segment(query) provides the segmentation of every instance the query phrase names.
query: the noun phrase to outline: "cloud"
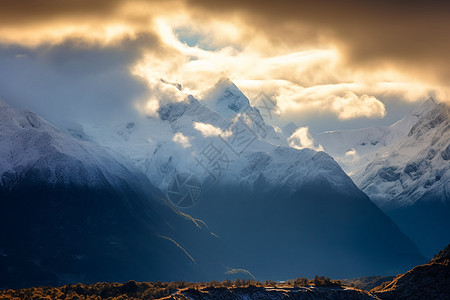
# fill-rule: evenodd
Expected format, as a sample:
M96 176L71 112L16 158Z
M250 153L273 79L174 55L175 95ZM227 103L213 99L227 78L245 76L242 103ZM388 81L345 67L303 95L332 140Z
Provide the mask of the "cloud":
M145 115L149 117L159 117L158 111L160 108L160 104L158 100L156 99L149 99L141 103L139 103L136 105L137 109L141 111Z
M212 137L219 136L226 137L228 136L232 133L227 131L225 132L223 131L219 128L213 125L206 123L198 122L194 122L194 128L200 132L205 137Z
M315 142L311 135L310 135L308 127L299 127L288 139L289 146L293 148L300 149L308 148L311 149L318 151L323 151L323 147L319 144L315 143Z
M343 96L331 96L331 109L337 114L339 118L344 120L348 119L365 117L372 118L381 118L385 116L385 108L384 104L373 96L363 95L360 97L350 91Z
M264 90L268 93L274 93L272 97L276 99L277 109L285 119L287 115L298 115L302 113L330 114L334 114L341 120L347 120L359 118L383 118L386 113L385 105L377 98L363 93L371 93L383 95L394 94L401 95L405 95L402 90L391 90L394 85L388 87L378 88L371 87L361 83L343 83L320 85L316 85L308 87L303 87L299 85L288 81L275 80L261 80L263 81L243 82L244 87L250 87L250 91ZM416 87L416 96L426 92Z
M230 46L214 50L203 49L183 43L176 35L176 28L172 28L169 21L160 20L159 25L163 34L160 39L172 47L171 60L162 60L150 55L145 57L135 65L136 73L143 77L152 78L159 76L183 83L184 92L200 95L204 89L211 86L222 77L231 78L250 99L255 99L260 92L266 92L278 105L273 110L279 112L281 118L287 113L291 115L308 112L336 114L340 120L347 120L357 118L384 118L386 108L380 99L384 97L398 97L412 102L428 97L431 87L392 70L372 70L368 72L355 71L342 65L342 59L336 49L316 49L291 52L287 54L264 55L256 49L246 47L239 49Z
M416 72L426 72L428 76L434 72L442 76L441 83L448 79L450 72L450 37L450 3L443 1L374 1L370 2L353 0L342 3L330 0L317 2L311 1L285 0L280 2L251 0L247 1L230 0L224 1L190 0L191 5L213 14L225 17L231 15L242 14L247 26L253 29L254 35L265 34L277 44L301 47L312 43L316 46L330 43L339 48L347 63L357 68L362 67L383 68L386 64L400 66Z
M144 78L153 78L157 76L161 76L182 82L186 93L202 94L202 89L213 85L219 76L225 76L235 80L238 85L251 100L262 91L271 96L279 106L273 109L281 114L286 113L294 114L307 111L311 112L330 113L336 114L342 120L365 117L374 118L382 118L385 114L385 108L381 101L373 95L399 95L412 100L416 100L427 96L428 89L419 85L410 84L414 89L406 88L404 82L395 82L395 75L390 74L385 80L393 80L388 83L378 79L379 85L369 83L374 77L381 74L351 74L346 70L338 69L338 56L332 50L312 50L296 52L292 54L267 57L262 57L258 54L249 50L235 51L231 48L227 48L216 51L209 51L189 46L180 42L174 37L167 37L174 33L169 30L165 39L170 39L177 51L170 62L148 57L137 63L136 68L138 74ZM196 59L188 59L194 55ZM363 95L357 98L357 94ZM348 107L343 106L348 103Z
M184 136L180 131L173 136L173 141L179 144L184 148L187 148L191 146L190 142L188 137Z
M345 153L345 162L348 163L354 163L358 162L360 158L358 152L353 148L351 149Z
M172 101L183 101L187 93L196 94L213 85L219 78L230 77L250 99L263 91L277 102L280 119L308 114L332 115L347 122L353 119L385 117L385 99L401 99L405 101L415 101L425 98L431 93L443 100L450 99L450 90L447 83L450 78L450 31L449 2L422 3L416 2L364 2L352 0L344 4L334 1L317 2L286 0L280 2L264 1L239 1L169 0L165 1L111 0L62 2L55 0L40 0L29 2L4 0L0 13L0 58L2 65L0 86L2 95L45 116L63 114L96 118L96 114L115 119L121 111L129 112L136 107L146 115L155 116L159 106ZM161 83L161 79L183 84L183 92ZM29 87L28 92L23 89L24 83Z
M182 8L181 1L174 0L160 1L156 0L144 2L137 0L102 0L96 1L82 0L61 2L56 0L38 0L31 2L21 2L6 0L2 2L2 9L0 13L0 42L7 43L16 43L31 46L36 46L43 43L52 44L58 44L69 38L81 38L87 41L105 44L114 43L125 36L133 36L140 33L154 33L153 23L156 16L163 13L168 14L175 13Z
M147 81L148 91L149 89L149 96L145 99L140 100L142 101L137 101L135 107L139 111L144 115L150 117L159 117L159 111L160 107L165 105L169 103L178 102L182 102L187 99L187 95L180 90L175 84L168 82L162 79L158 79L153 77L140 77Z
M345 152L344 156L336 156L334 157L337 161L347 173L350 176L354 174L354 172L348 172L346 169L348 168L353 169L350 167L356 164L360 161L360 157L358 152L353 148L352 148Z
M287 53L310 49L336 49L340 54L344 65L349 65L356 69L382 69L393 66L416 72L417 76L441 83L446 82L450 75L450 25L450 3L443 1L387 1L365 2L354 0L347 1L345 6L339 2L328 0L318 2L291 0L284 0L280 2L252 0L248 1L162 0L147 1L131 0L110 0L61 2L56 0L39 0L31 2L3 0L0 15L0 36L2 41L36 45L43 41L50 42L60 41L68 37L80 37L106 42L114 42L116 38L141 32L154 33L158 30L157 21L167 19L183 37L195 40L198 45L218 49L228 46L235 48L258 48L262 54Z
M16 45L0 45L0 95L10 103L21 108L31 110L58 124L64 123L67 119L90 120L96 122L119 122L136 117L137 113L134 107L134 102L151 97L146 81L141 78L131 75L130 68L142 53L142 49L151 48L156 42L153 35L142 35L136 38L125 38L113 45L106 45L87 43L82 39L70 39L57 45L49 44L42 44L38 47L32 47Z

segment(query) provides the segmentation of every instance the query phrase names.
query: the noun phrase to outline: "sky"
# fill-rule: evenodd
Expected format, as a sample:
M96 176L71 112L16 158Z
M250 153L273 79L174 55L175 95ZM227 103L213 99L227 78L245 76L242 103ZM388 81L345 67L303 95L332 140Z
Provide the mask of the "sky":
M151 114L163 103L182 100L187 93L199 97L220 78L230 78L257 107L261 91L274 103L273 123L280 126L292 121L301 126L307 126L314 132L337 129L349 129L379 125L390 125L407 113L410 109L431 96L440 101L450 101L450 3L446 1L303 1L299 0L259 1L237 1L163 0L159 1L125 0L76 0L70 1L48 0L21 1L3 0L0 4L0 96L14 106L34 111L56 123L78 120L94 122L121 122ZM182 84L182 92L161 80Z

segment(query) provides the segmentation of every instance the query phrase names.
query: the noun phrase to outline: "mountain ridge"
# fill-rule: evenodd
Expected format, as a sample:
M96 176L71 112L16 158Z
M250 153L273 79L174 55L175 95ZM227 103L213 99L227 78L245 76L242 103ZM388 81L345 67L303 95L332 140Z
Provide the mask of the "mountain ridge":
M0 244L0 269L3 275L0 280L0 288L16 287L40 284L61 284L74 281L91 282L102 280L123 280L133 278L151 278L172 280L193 278L204 279L208 276L220 276L226 271L227 259L222 257L226 248L209 230L205 224L182 213L163 200L165 196L131 163L121 162L94 143L78 139L66 134L35 114L15 109L3 103L0 109L0 178L0 233L2 237Z
M140 125L145 127L155 123L163 131L167 132L167 136L157 139L147 135L155 144L153 152L148 151L145 159L137 161L150 180L163 191L167 191L172 178L178 174L192 174L202 182L202 195L196 205L183 209L196 218L201 219L230 246L246 257L237 264L258 277L294 274L296 265L303 265L308 272L313 272L312 261L320 265L321 271L331 266L335 270L345 270L344 260L348 262L347 267L348 275L363 275L370 271L387 273L387 268L401 270L423 260L414 245L354 184L332 157L323 152L310 149L296 149L289 147L284 136L280 136L276 130L262 118L257 108L250 106L237 112L226 107L227 114L219 114L208 105L192 96L187 96L186 101L166 104L160 108L158 120L150 118ZM342 262L335 262L324 244L327 239L343 256ZM221 83L214 96L220 99L227 92ZM290 237L283 227L294 231L293 236L305 235L304 239ZM271 267L261 265L261 260L278 262ZM274 244L266 237L267 232L277 240ZM362 238L357 230L368 233ZM248 254L256 251L260 254L252 257ZM95 131L91 134L92 140L96 139ZM278 256L273 256L280 251L284 253ZM321 263L319 257L326 258ZM310 234L304 231L316 232Z
M413 109L401 120L389 127L363 129L351 132L347 131L329 133L329 141L324 140L326 135L318 136L318 140L324 147L347 171L352 170L350 175L356 184L361 189L397 223L419 246L425 255L431 255L444 246L450 238L450 171L450 106L443 102L439 103L432 98ZM333 149L333 143L337 137L341 139L340 149ZM361 139L355 143L355 139L339 136L353 134ZM345 151L349 151L353 156L346 157Z

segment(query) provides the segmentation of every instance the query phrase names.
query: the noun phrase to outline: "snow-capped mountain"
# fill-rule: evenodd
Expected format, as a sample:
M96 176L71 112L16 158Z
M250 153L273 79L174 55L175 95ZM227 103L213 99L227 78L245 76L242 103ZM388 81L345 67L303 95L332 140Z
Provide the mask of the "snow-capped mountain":
M222 243L210 233L205 224L182 213L164 201L164 195L154 187L145 175L123 157L119 160L96 144L73 137L61 131L50 123L31 112L14 109L0 99L0 273L0 288L5 287L52 284L62 284L68 282L124 281L129 279L154 280L191 280L196 277L203 280L212 276L221 276L226 270L226 260L220 260Z
M213 88L207 90L201 97L205 104L207 104L210 108L224 117L230 118L250 107L250 103L246 96L227 78L222 78L217 82Z
M333 156L336 160L352 178L356 178L357 174L362 173L368 164L374 160L376 156L381 155L382 149L395 143L401 138L406 136L411 129L422 116L434 108L436 104L435 99L431 98L413 110L404 118L389 127L375 127L352 130L348 130L328 131L314 136L314 138L319 144L323 146L325 152Z
M351 180L341 172L339 167L330 156L308 149L300 151L288 148L287 138L297 129L295 124L288 124L280 133L262 118L257 108L251 106L246 96L228 79L220 79L217 84L202 95L203 99L199 100L189 94L185 101L166 104L159 109L159 118L148 118L138 121L132 121L117 127L113 130L87 126L85 130L91 138L110 149L119 151L130 158L148 177L157 187L164 191L173 177L178 173L187 172L195 174L203 182L211 180L229 184L252 186L259 176L263 176L268 184L275 186L283 185L293 191L306 182L321 174L326 173L330 181L351 184ZM207 151L216 151L217 161L208 161Z
M434 105L433 109L423 111L408 133L377 152L373 161L368 164L362 173L355 173L355 182L364 191L379 205L393 208L413 204L427 192L442 194L445 198L450 199L450 165L449 161L450 141L450 107L444 103Z
M119 186L124 178L129 178L131 183L139 184L144 178L137 175L132 164L123 162L120 163L109 154L93 143L76 139L62 132L50 123L32 112L16 110L7 104L4 100L0 99L0 172L2 179L0 186L7 191L11 189L31 172L37 172L35 180L43 180L52 185L73 185L93 187L107 183L113 186Z
M171 181L179 174L192 174L202 182L203 195L197 204L187 209L190 215L204 220L223 241L237 252L242 254L242 259L237 264L248 270L257 277L268 278L296 276L300 269L308 276L323 272L335 276L354 276L372 273L386 273L399 271L420 262L422 258L411 241L354 184L332 157L323 152L310 149L295 149L288 146L285 135L263 120L258 109L249 105L249 101L230 80L220 80L212 89L205 93L205 100L188 95L183 102L169 103L160 107L158 119L150 118L132 122L137 128L122 134L126 124L109 132L115 138L105 138L105 131L98 132L92 127L85 130L90 138L112 149L120 141L122 154L130 158L140 151L147 154L146 159L136 159L135 163L161 191L167 191ZM144 144L147 150L135 150Z
M430 255L446 244L450 238L450 164L449 160L450 142L450 107L444 103L438 103L431 98L411 111L406 117L389 127L380 127L349 131L337 131L324 133L316 137L326 151L332 155L348 172L360 189L364 191L369 197L394 219L405 232L414 239L425 253Z
M240 179L239 171L242 165L240 158L244 152L255 151L269 151L274 149L278 146L287 146L286 137L278 134L275 129L262 118L258 109L250 106L247 97L228 79L222 79L212 88L204 93L206 100L200 101L191 95L187 96L185 101L166 104L159 109L159 118L144 118L138 121L134 120L112 128L105 126L85 125L84 130L90 139L94 140L108 149L117 151L131 159L150 179L154 184L162 190L166 190L169 182L174 175L181 172L189 172L194 174L205 181L212 175L223 180ZM205 169L198 162L203 156L202 151L211 144L223 153L222 160L227 157L228 161L222 161L220 175ZM232 143L241 144L234 149ZM215 101L211 96L216 96L219 100Z

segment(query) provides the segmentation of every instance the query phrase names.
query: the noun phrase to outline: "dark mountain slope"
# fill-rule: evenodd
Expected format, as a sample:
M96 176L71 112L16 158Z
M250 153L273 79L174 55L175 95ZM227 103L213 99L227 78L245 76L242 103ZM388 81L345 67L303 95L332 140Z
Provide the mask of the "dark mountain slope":
M131 279L148 280L197 280L219 276L225 272L225 265L218 260L223 246L200 221L194 220L163 202L163 196L144 175L130 164L122 163L94 144L76 139L61 132L51 124L30 112L15 110L0 100L0 269L0 287L12 287L73 282L122 281Z

